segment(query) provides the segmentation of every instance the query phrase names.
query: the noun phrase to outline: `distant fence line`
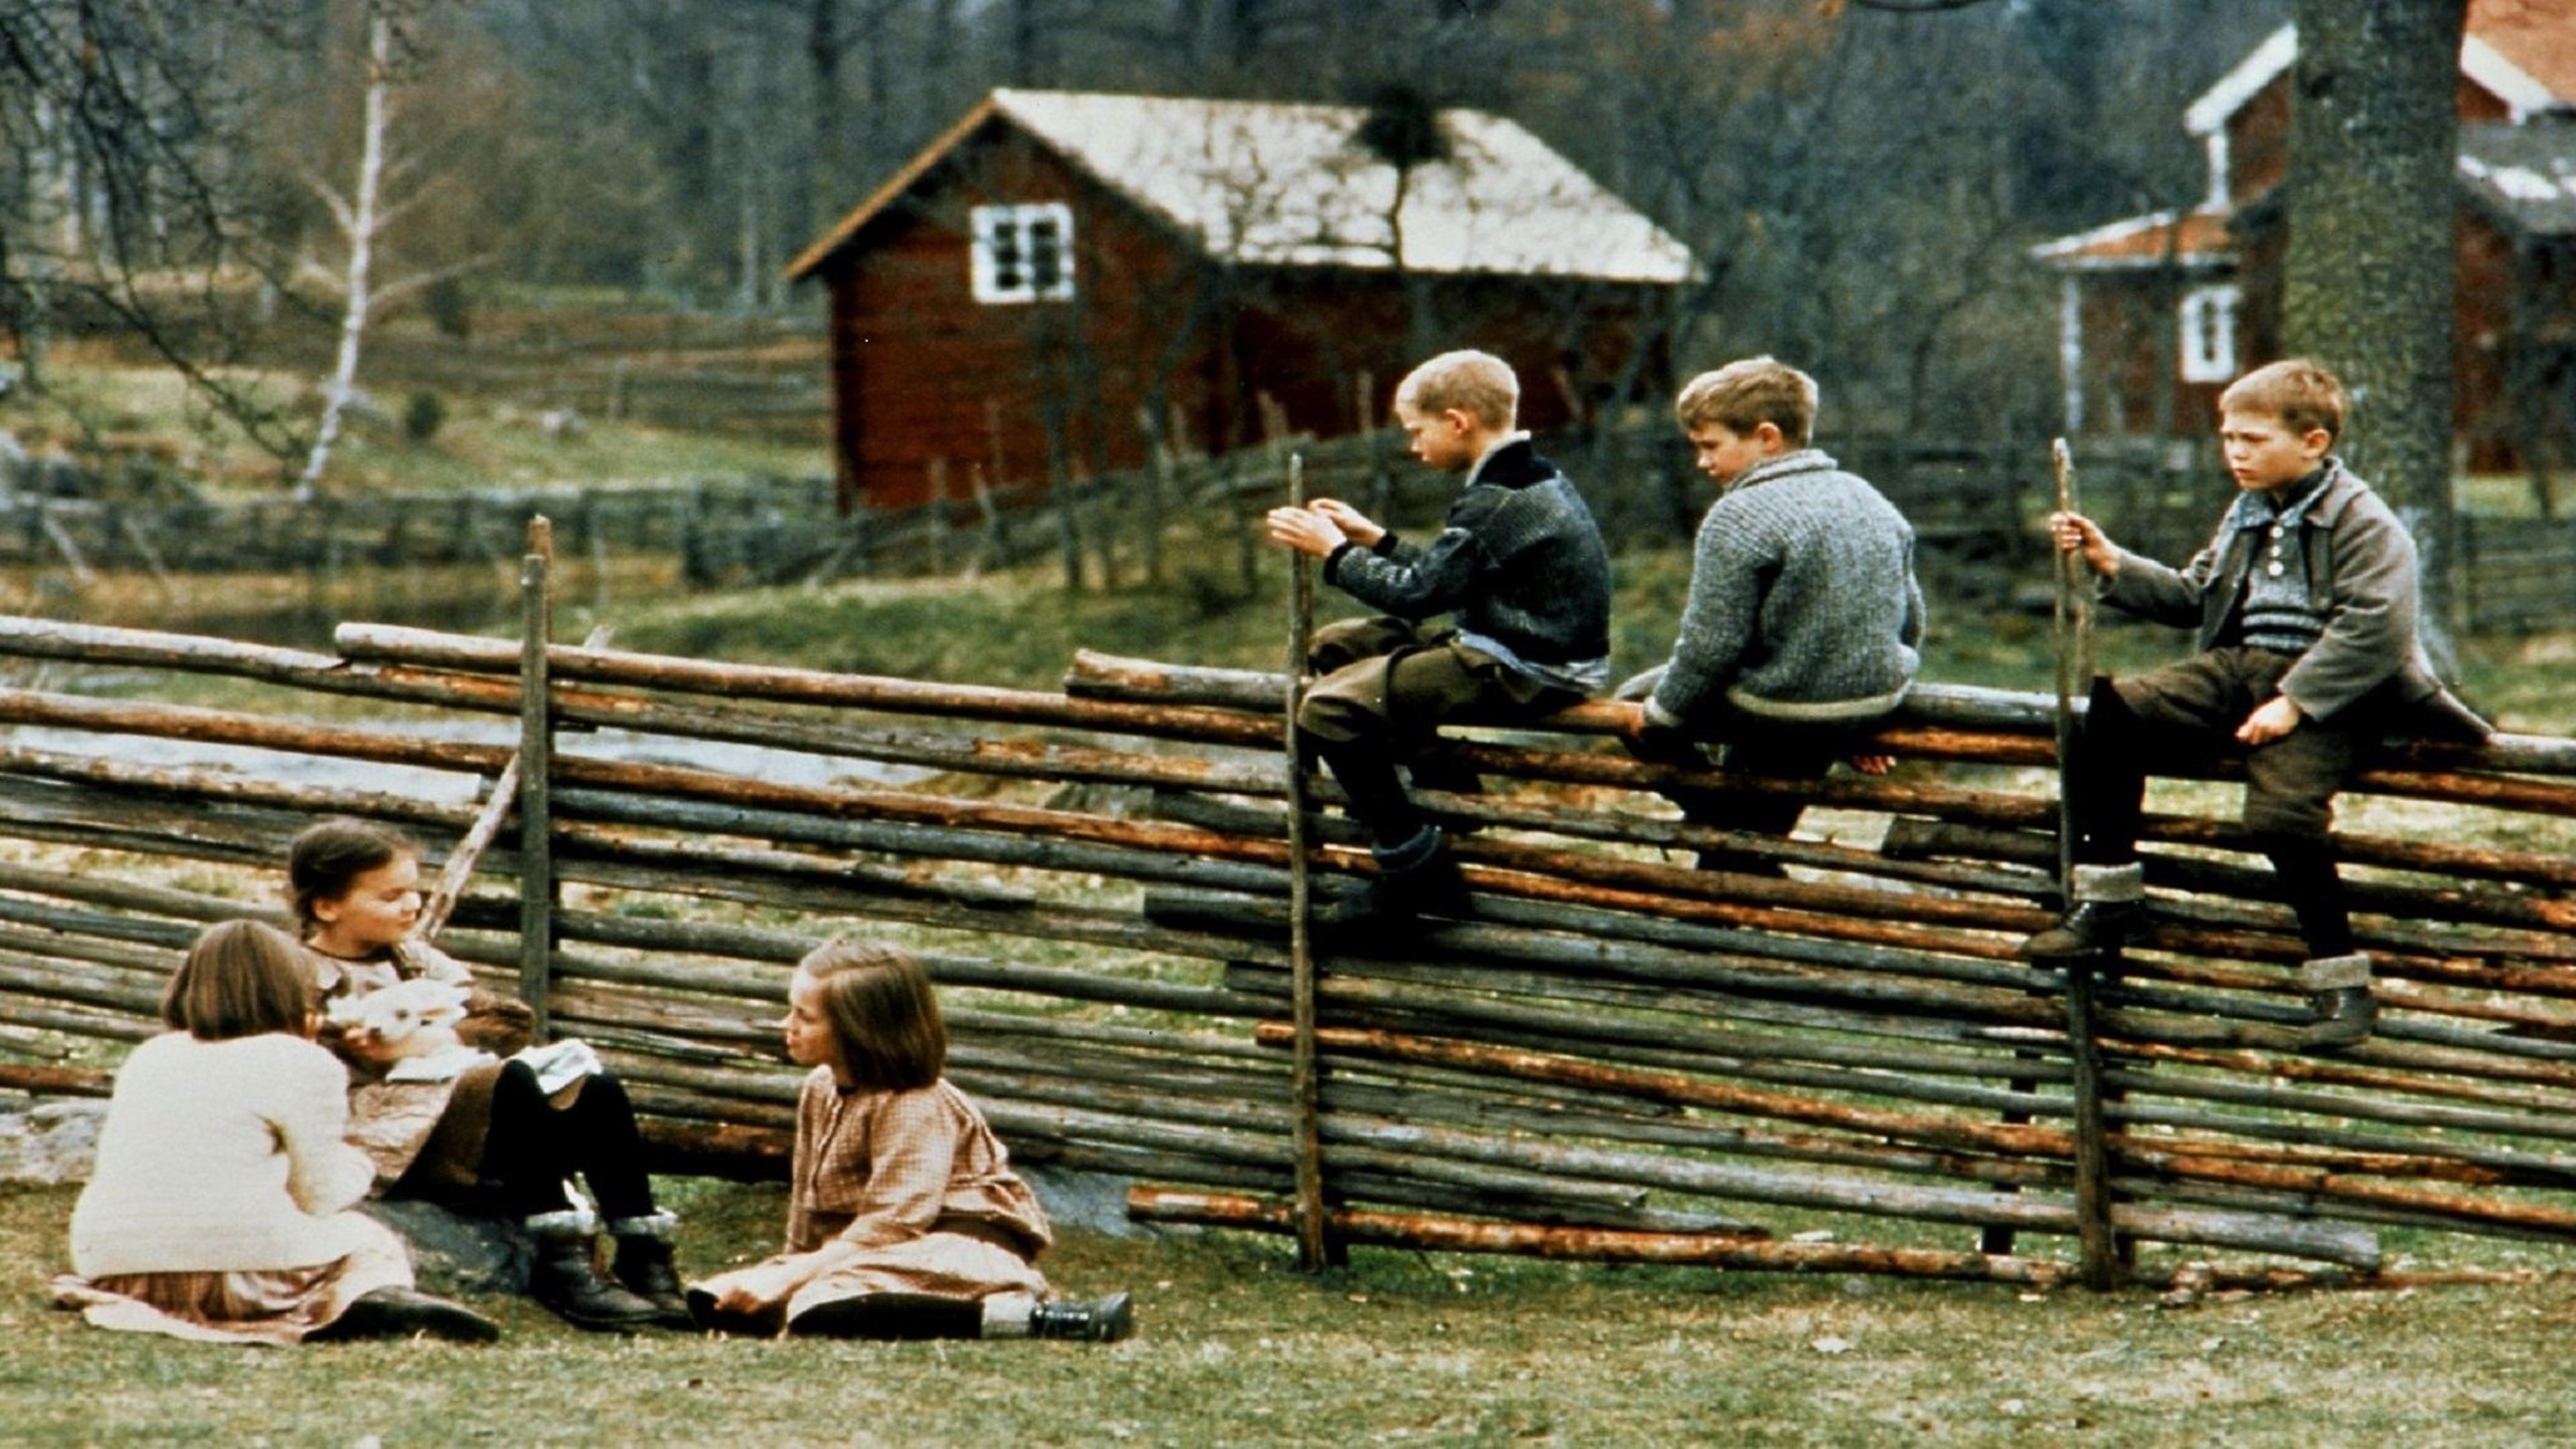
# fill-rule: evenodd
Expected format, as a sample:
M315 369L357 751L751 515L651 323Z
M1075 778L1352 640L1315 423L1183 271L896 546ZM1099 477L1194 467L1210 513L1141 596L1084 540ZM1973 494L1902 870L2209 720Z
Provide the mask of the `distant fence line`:
M141 569L161 576L226 570L334 574L343 569L511 561L530 517L551 517L566 558L604 564L618 557L672 557L693 586L822 582L836 577L945 575L1056 558L1070 586L1111 588L1237 573L1248 591L1264 552L1252 520L1281 499L1288 458L1301 459L1309 496L1342 496L1378 516L1417 526L1437 518L1455 484L1409 460L1401 433L1390 430L1320 440L1299 435L1216 456L1178 456L1159 450L1147 466L1055 486L1019 479L991 487L966 469L933 472L940 498L914 507L839 513L828 477L707 477L636 486L413 491L315 499L85 498L0 489L0 566ZM1875 435L1820 439L1844 466L1871 479L1915 524L1927 570L1947 597L1999 602L2037 575L2048 453L2038 439L1953 440ZM2215 466L2201 443L2100 437L2073 445L2082 505L2128 547L2177 562L2205 542L2219 506ZM1615 545L1687 540L1710 496L1683 443L1659 422L1555 435L1540 442L1578 480ZM2462 515L2457 530L2458 625L2472 632L2523 632L2567 623L2564 580L2576 571L2576 523ZM1185 566L1167 556L1167 536L1179 519L1228 520L1211 564L1204 528Z

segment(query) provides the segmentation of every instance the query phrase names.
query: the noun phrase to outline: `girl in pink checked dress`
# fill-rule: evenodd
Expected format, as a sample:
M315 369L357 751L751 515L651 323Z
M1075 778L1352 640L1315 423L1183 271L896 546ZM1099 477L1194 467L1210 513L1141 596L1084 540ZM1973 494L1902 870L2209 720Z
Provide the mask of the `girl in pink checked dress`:
M1131 1330L1127 1294L1086 1303L1054 1299L1034 1260L1053 1240L1044 1213L975 1105L944 1077L946 1033L931 983L917 960L889 945L835 940L809 953L795 970L782 1029L788 1058L812 1069L800 1093L784 1251L754 1265L713 1276L687 1290L689 1307L702 1326L721 1332L886 1339L1032 1337L1117 1340Z

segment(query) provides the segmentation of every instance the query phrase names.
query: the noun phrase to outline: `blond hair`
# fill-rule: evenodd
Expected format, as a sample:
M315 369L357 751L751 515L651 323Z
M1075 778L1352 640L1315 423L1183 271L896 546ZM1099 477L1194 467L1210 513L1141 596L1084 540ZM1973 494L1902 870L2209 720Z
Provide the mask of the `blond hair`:
M1414 368L1399 385L1393 402L1400 414L1435 415L1454 409L1464 411L1489 430L1508 430L1515 422L1520 388L1514 371L1498 357L1478 350L1457 350L1437 355Z
M830 1028L843 1077L858 1087L900 1091L932 1086L943 1074L947 1044L943 1018L926 971L910 953L888 943L836 938L806 954L797 967L820 984L822 1014Z
M1681 390L1675 402L1676 418L1685 431L1714 423L1739 434L1748 433L1759 423L1772 422L1790 447L1807 446L1820 399L1816 382L1805 373L1765 355L1736 361L1693 377Z
M2270 416L2301 436L2313 430L2323 430L2332 439L2339 436L2347 405L2345 388L2333 374L2307 358L2292 358L2269 363L2244 374L2223 391L2219 399L2220 412L2238 411Z

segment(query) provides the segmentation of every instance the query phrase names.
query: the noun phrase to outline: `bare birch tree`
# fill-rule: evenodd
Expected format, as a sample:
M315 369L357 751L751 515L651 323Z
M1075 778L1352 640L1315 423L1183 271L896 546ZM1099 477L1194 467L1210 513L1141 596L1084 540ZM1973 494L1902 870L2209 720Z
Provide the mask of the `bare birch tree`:
M364 16L366 31L359 150L353 182L346 192L318 173L306 172L306 182L328 209L344 248L341 268L323 277L334 284L343 302L333 369L324 383L322 412L296 488L298 498L310 499L319 488L357 391L356 379L369 319L377 307L478 265L480 258L417 270L387 281L381 274L381 242L396 220L432 198L440 178L421 174L426 153L396 147L394 129L399 94L414 74L421 38L415 29L429 8L412 0L366 0Z

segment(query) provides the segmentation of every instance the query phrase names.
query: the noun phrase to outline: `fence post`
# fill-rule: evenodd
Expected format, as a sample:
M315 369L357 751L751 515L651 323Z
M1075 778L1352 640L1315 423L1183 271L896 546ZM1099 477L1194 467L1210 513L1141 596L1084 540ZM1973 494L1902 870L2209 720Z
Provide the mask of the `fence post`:
M944 578L949 573L949 480L947 460L944 456L934 456L926 463L928 500L922 511L929 523L928 536L931 575Z
M1313 611L1313 563L1302 554L1291 554L1291 645L1287 667L1284 728L1290 870L1291 1000L1293 1041L1292 1102L1296 1230L1302 1267L1312 1270L1343 1261L1340 1245L1327 1234L1327 1207L1320 1148L1320 1064L1317 1039L1317 975L1310 928L1311 870L1308 824L1310 808L1297 721L1302 698ZM1292 452L1287 461L1288 499L1291 508L1304 506L1303 458Z
M1145 575L1148 585L1159 587L1164 581L1163 532L1173 514L1173 459L1152 406L1139 406L1137 416L1146 451L1145 484L1145 505L1137 522Z
M1355 380L1355 414L1363 443L1370 517L1383 523L1393 509L1393 476L1386 459L1380 423L1373 413L1375 395L1373 374L1363 368Z
M520 994L533 1011L535 1037L543 1042L549 1033L549 1002L555 899L550 843L551 702L547 650L551 635L551 566L553 546L550 520L540 514L529 520L521 573L522 605L519 779L520 853Z
M2075 1152L2075 1201L2083 1281L2094 1291L2117 1288L2123 1275L2122 1251L2112 1226L2109 1157L2094 1009L2096 957L2085 955L2067 959L2064 980ZM2078 826L2066 772L2075 743L2074 694L2078 686L2090 690L2090 612L2084 603L2086 563L2057 547L2053 536L2048 540L2055 566L2055 740L2059 775L2058 862L2062 899L2073 902L2073 848ZM2076 512L2071 450L2064 437L2053 441L2054 508L2064 512Z

